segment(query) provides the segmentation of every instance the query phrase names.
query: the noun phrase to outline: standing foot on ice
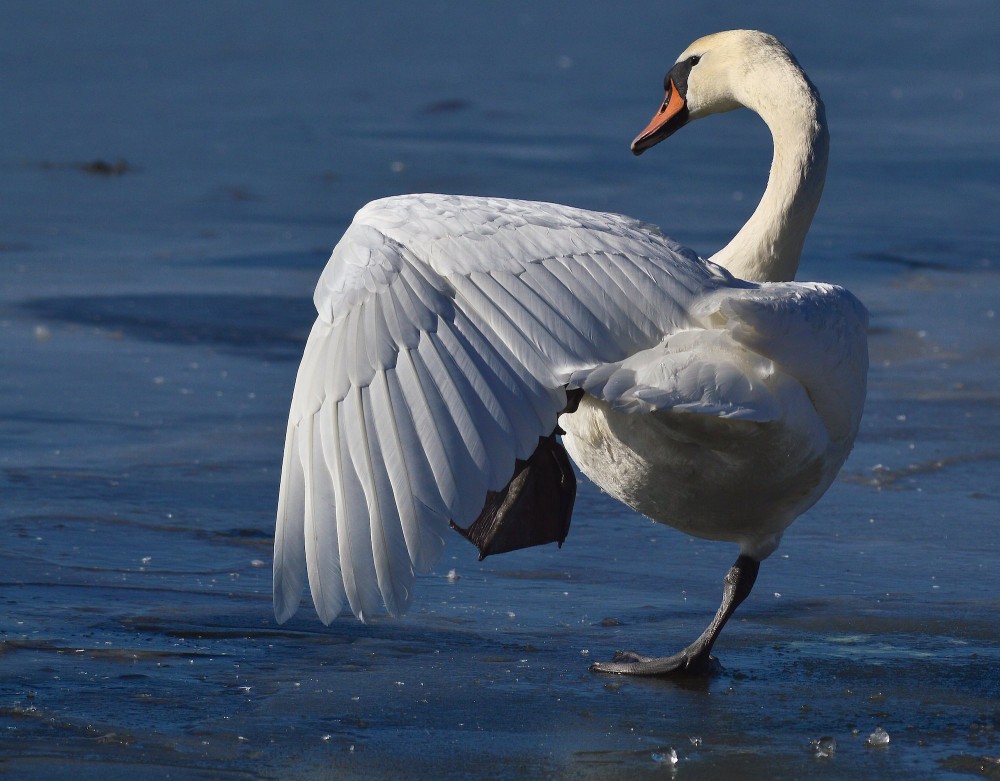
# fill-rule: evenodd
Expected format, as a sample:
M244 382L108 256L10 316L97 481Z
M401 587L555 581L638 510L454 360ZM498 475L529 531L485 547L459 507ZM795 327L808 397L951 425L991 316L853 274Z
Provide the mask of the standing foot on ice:
M595 662L590 669L596 672L633 675L660 676L711 675L721 671L721 665L711 654L711 650L723 627L739 605L751 593L759 568L759 561L745 555L740 555L725 577L723 598L718 611L710 624L697 640L679 653L665 657L654 657L641 655L634 652L617 652L611 662Z

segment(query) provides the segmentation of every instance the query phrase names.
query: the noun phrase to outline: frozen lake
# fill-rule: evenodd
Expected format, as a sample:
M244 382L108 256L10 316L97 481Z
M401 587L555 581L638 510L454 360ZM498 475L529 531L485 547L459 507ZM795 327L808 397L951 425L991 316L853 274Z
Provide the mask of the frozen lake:
M818 4L785 2L692 4L508 3L502 5L381 3L346 11L324 4L51 2L0 8L0 639L0 776L22 779L211 778L1000 778L1000 468L1000 276L999 5L993 0ZM325 629L308 608L280 627L270 611L271 538L287 406L312 311L311 291L331 249L361 204L387 194L420 191L507 195L626 213L651 221L705 255L722 246L753 210L765 181L771 152L766 127L747 112L709 119L635 160L627 146L659 104L663 72L694 37L735 26L773 31L793 50L824 96L833 139L829 179L798 276L848 286L872 311L869 399L857 447L830 493L790 529L716 648L724 674L693 685L592 675L587 665L624 647L672 652L697 635L715 609L733 548L692 539L631 513L583 482L568 542L476 562L475 550L455 534L436 573L420 578L412 614L366 627L346 616ZM833 757L817 757L809 743L827 735L838 742ZM891 735L888 747L865 745L877 727Z

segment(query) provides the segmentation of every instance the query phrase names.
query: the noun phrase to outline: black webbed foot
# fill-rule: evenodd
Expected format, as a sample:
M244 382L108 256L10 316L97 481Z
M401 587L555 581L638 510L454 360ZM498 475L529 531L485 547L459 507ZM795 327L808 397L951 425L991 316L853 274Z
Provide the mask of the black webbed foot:
M555 542L561 546L568 534L576 493L576 478L568 454L557 438L563 431L557 426L549 436L539 438L539 444L529 459L516 461L514 473L508 484L500 491L488 492L484 507L479 516L466 530L452 521L451 526L478 547L481 560L489 555ZM575 412L585 392L579 389L568 389L567 402L561 414Z
M610 662L595 662L590 669L596 672L630 675L655 676L705 676L719 673L723 668L710 652L723 627L739 605L750 594L759 569L759 562L747 555L740 555L725 577L722 602L713 620L697 640L679 653L665 657L650 657L631 652L618 652Z
M489 555L555 542L561 546L568 533L576 491L576 479L565 450L554 434L541 439L533 455L526 461L518 461L513 479L500 491L488 493L485 506L478 519L465 530L452 522L452 527L476 545L480 552L480 560Z
M697 677L716 675L722 672L722 666L715 657L707 653L693 655L686 650L669 657L653 657L642 655L632 651L618 651L610 662L595 662L590 669L595 672L649 676L666 676L677 677L688 676Z

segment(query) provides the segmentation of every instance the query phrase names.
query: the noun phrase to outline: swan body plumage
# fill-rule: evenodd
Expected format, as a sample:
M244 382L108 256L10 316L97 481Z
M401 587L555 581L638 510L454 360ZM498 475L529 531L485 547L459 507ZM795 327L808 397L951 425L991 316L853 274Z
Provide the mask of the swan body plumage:
M776 150L769 184L758 210L729 246L707 261L647 224L627 217L546 203L483 197L418 194L379 199L361 209L335 249L315 288L317 316L296 379L286 438L275 535L274 592L276 616L283 622L296 611L307 579L319 617L328 624L347 606L364 621L382 610L402 614L413 599L414 572L427 571L437 562L450 522L465 526L476 520L489 493L499 491L558 423L567 452L595 484L648 517L701 537L734 542L756 563L774 551L785 528L825 492L850 450L859 427L867 373L866 312L854 295L832 284L792 282L806 231L822 189L828 141L818 95L782 45L761 33L735 31L695 41L669 73L665 104L633 148L636 153L701 115L748 104L772 129ZM576 411L568 412L567 393L584 391ZM785 83L785 103L768 95Z

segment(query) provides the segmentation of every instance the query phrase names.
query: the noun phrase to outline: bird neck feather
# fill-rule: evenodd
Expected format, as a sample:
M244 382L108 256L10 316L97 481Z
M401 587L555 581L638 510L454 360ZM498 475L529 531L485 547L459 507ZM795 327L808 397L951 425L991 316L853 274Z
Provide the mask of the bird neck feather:
M816 90L792 59L774 58L755 65L742 82L745 86L737 96L741 103L761 115L771 132L774 150L767 187L754 213L734 238L710 259L740 278L753 281L785 281L794 279L805 239L822 193L828 160L829 140L823 104Z

